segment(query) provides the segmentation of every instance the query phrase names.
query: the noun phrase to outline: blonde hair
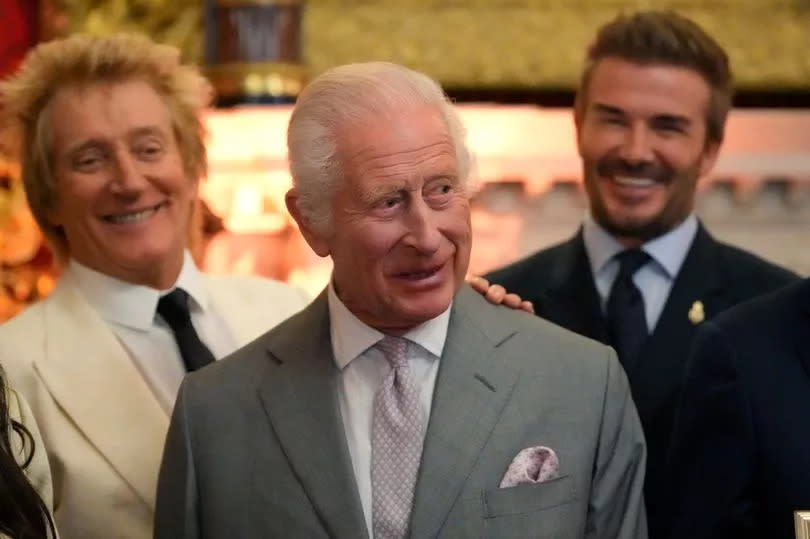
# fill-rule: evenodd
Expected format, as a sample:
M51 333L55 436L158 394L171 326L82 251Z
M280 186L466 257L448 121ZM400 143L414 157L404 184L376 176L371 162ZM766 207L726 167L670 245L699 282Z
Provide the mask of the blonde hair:
M316 229L325 230L330 226L332 218L330 202L335 187L343 176L343 166L338 157L338 130L351 126L371 117L383 117L404 107L424 105L434 107L441 114L452 140L458 165L461 184L469 188L471 156L465 142L465 130L456 110L438 83L426 75L396 64L385 62L367 62L343 65L326 71L311 82L299 96L290 119L287 135L288 155L293 182L298 192L298 210Z
M28 201L34 216L59 258L65 259L70 251L62 228L50 223L47 217L56 199L57 191L50 164L50 137L47 112L49 103L56 92L65 88L78 87L100 83L113 83L138 80L148 83L163 100L169 111L174 134L187 176L195 180L207 175L207 165L204 127L199 116L200 110L209 104L212 94L210 84L195 68L181 63L179 51L173 47L155 43L144 36L133 34L119 34L110 36L77 35L39 45L28 53L18 71L0 84L0 101L2 105L3 122L11 131L9 140L14 141L22 167L22 177Z

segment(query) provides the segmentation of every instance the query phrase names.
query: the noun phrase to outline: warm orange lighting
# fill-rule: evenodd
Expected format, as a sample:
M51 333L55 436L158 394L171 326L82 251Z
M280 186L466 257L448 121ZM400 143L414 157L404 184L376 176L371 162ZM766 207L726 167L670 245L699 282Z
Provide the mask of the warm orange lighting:
M210 133L209 147L210 175L201 192L213 212L223 218L227 231L210 242L204 264L208 271L223 273L251 273L287 280L315 294L327 283L331 270L331 261L317 257L307 248L285 208L284 195L292 183L287 169L285 136L291 108L287 106L246 107L208 112L205 119ZM578 182L581 171L572 112L567 109L545 109L533 106L504 106L488 104L468 104L457 107L467 130L467 142L474 155L474 174L485 203L472 205L474 241L470 272L478 274L525 255L525 208L520 209L518 202L546 192L556 182ZM801 181L810 179L810 111L733 111L728 123L726 139L713 176L755 185L764 175L791 177ZM564 205L569 219L578 220L584 208Z

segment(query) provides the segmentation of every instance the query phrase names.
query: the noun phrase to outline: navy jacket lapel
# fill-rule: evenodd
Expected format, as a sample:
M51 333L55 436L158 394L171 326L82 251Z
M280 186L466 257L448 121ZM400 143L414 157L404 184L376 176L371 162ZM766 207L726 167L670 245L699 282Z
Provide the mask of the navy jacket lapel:
M801 316L797 321L794 340L798 355L808 376L810 376L810 346L808 346L808 337L810 334L810 279L806 279L801 286L799 294L799 300L802 311Z
M603 342L607 341L607 333L598 294L580 230L570 241L562 245L560 256L554 267L548 283L537 283L545 289L535 301L535 308L539 316L577 333Z
M646 415L668 396L680 377L687 358L681 343L692 342L701 320L696 315L702 311L703 319L709 319L729 306L730 301L717 256L717 244L701 225L676 278L661 315L638 360L633 365L625 366L632 385L637 406ZM690 319L690 310L694 316Z

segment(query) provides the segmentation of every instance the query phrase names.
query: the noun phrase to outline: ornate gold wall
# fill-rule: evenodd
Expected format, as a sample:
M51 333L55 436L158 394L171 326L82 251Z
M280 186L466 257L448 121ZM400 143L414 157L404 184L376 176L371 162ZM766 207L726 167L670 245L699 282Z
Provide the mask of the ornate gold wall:
M740 88L810 88L810 0L496 0L308 0L305 18L304 48L311 74L330 66L351 61L385 59L403 63L433 75L449 87L536 87L565 88L574 85L584 49L596 27L623 9L672 8L701 22L730 52ZM200 0L74 0L74 28L105 32L120 27L142 27L158 39L181 45L189 58L200 58Z

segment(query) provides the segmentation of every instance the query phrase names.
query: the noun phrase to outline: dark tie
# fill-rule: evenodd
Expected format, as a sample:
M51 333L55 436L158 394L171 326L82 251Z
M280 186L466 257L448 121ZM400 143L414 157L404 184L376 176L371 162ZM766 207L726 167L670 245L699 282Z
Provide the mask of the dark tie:
M641 293L633 281L633 274L651 259L648 254L639 249L630 249L620 253L614 257L620 262L620 269L611 289L607 303L607 320L610 343L616 350L620 360L626 369L630 367L637 357L648 336L648 330L646 321L644 301Z
M194 371L216 360L212 353L200 339L192 323L188 306L188 294L181 288L177 288L159 299L157 311L170 327L178 346L187 371Z

